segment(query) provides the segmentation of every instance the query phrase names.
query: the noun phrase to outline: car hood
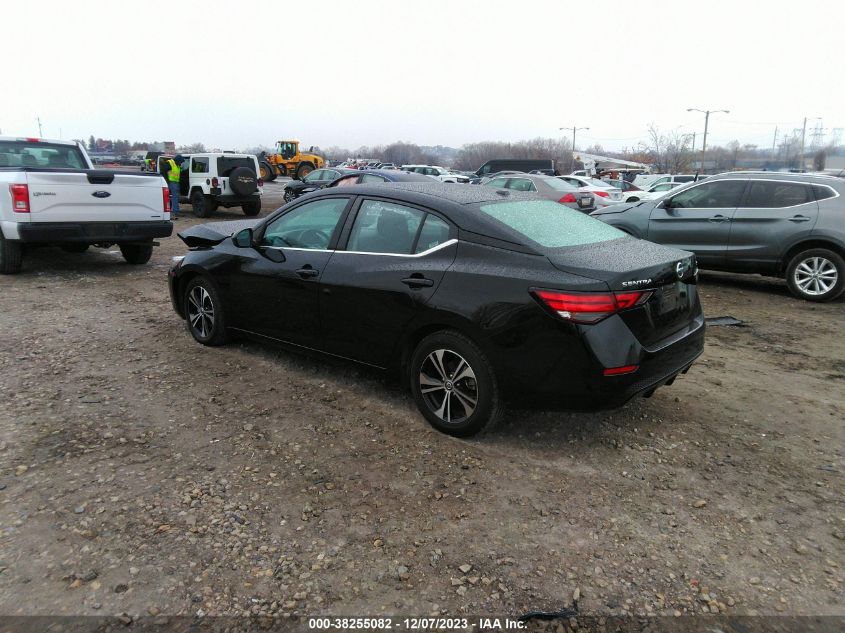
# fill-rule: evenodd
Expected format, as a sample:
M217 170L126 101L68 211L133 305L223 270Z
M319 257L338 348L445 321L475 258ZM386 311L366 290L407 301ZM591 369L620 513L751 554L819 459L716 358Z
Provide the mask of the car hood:
M251 219L249 220L243 220L216 222L197 225L186 229L177 233L178 237L189 247L206 246L212 246L218 244L229 237L242 230L248 228L253 228L262 220L258 219Z
M612 291L659 286L682 278L686 280L693 279L696 271L695 259L692 253L627 236L619 239L572 248L551 249L545 253L552 264L560 270L605 282Z

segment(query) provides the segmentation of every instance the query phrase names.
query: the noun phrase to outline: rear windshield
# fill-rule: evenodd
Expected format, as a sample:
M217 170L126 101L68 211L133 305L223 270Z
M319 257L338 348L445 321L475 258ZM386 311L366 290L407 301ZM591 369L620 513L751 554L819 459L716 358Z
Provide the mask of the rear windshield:
M228 177L235 168L241 167L245 167L254 172L256 171L254 158L248 157L218 157L217 160L218 174L222 177Z
M567 247L608 241L624 237L625 233L601 221L553 201L519 201L492 203L479 206L481 211L542 247L551 248Z
M24 167L70 169L87 169L88 167L79 148L74 145L54 144L38 142L12 141L0 141L0 167Z
M562 191L569 192L577 191L577 187L571 184L556 177L551 177L540 180L545 184L558 191Z

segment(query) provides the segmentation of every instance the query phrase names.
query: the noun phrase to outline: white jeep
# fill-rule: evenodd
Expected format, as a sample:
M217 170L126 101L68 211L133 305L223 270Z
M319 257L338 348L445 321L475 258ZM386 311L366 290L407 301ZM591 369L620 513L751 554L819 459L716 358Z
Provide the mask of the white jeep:
M253 155L223 152L221 153L202 153L183 155L184 160L180 166L180 202L189 202L192 206L194 215L204 218L210 216L220 206L227 208L240 206L246 216L255 216L260 212L263 182L260 178L257 158ZM173 156L159 156L157 165L159 173L163 173L162 164L173 159Z

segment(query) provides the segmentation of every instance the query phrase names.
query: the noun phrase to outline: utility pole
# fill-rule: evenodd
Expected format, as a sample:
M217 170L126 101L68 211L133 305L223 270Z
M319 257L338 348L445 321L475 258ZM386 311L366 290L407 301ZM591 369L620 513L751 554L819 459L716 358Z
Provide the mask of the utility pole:
M801 137L801 145L799 161L799 171L804 173L805 167L805 144L806 130L808 119L806 116L803 121L803 125ZM820 117L811 117L811 119L820 120Z
M776 145L778 133L778 127L776 126L774 133L773 143L772 148L772 158L774 161L776 154L775 155L776 150Z
M39 137L41 137L43 136L42 129L42 124L39 116L36 116L36 120L38 125L39 131Z
M571 128L572 132L572 156L570 168L570 172L574 170L575 150L575 141L576 131L581 130L589 130L589 127L576 127L574 126ZM569 130L569 127L560 127L559 130Z
M711 113L729 113L729 110L703 110L692 108L687 108L688 112L696 111L705 114L705 123L701 154L702 156L699 170L704 170L704 163L709 122L709 117Z

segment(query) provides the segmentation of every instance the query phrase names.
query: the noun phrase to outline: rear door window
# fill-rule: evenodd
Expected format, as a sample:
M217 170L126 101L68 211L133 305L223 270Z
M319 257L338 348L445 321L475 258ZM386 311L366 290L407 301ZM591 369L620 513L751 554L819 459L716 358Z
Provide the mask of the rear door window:
M748 193L742 206L746 208L782 208L801 205L815 200L810 184L795 183L761 180L762 181L751 181Z
M834 197L838 194L830 187L821 185L812 185L816 200L822 200Z
M425 215L423 211L402 205L378 200L364 200L358 212L349 237L347 250L370 253L411 254L417 233Z
M450 231L450 225L440 218L432 214L428 214L425 218L414 253L421 253L436 247L445 242L449 239Z
M529 192L532 191L536 191L534 184L530 179L520 178L512 178L509 182L507 187L512 190Z
M746 180L723 180L706 183L702 185L689 188L675 195L670 198L672 208L695 208L699 209L718 208L736 208L739 204L741 195L746 185Z
M191 172L193 173L202 174L209 173L209 158L205 157L201 158L191 158Z

